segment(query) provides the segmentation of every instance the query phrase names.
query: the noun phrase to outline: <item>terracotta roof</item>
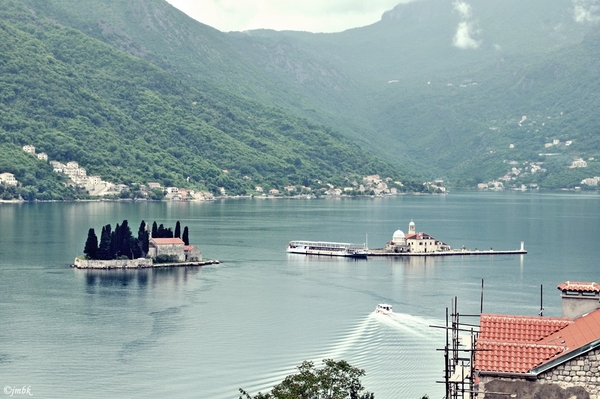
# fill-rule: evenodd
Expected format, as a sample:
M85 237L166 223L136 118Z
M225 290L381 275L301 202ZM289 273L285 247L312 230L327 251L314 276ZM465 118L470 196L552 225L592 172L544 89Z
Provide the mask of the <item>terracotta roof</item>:
M542 317L501 315L489 314L482 314L480 318L480 330L479 339L496 341L501 342L536 342L563 328L574 321L568 318L558 318Z
M155 244L160 245L174 245L178 244L182 245L185 243L179 238L151 238L151 239Z
M185 246L184 247L184 251L191 251L195 248L197 247L191 245L187 245Z
M600 338L600 309L596 309L596 310L580 317L576 319L570 325L545 338L542 342L544 343L553 344L559 343L566 346L568 351L571 351L596 340Z
M600 292L600 285L594 282L573 282L567 281L557 286L558 289L562 291L573 291L594 292Z
M553 358L557 355L564 351L564 347L556 345L546 345L522 343L506 343L478 340L475 367L478 371L487 371L517 373L525 373L537 366Z
M600 308L576 319L560 318L551 318L535 316L516 316L481 314L480 331L476 346L475 369L481 371L523 373L592 342L600 339Z

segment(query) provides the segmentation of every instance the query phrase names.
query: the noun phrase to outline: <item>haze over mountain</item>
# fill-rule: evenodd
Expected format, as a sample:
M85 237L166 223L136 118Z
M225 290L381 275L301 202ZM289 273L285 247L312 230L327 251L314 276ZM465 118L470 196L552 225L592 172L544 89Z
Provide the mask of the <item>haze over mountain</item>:
M165 136L154 147L135 150L159 154L166 149L179 161L163 156L165 171L148 173L152 160L140 172L127 163L125 172L97 159L80 156L78 160L97 173L105 168L113 178L131 181L134 174L177 182L193 174L195 182L218 188L217 175L207 178L207 169L235 171L220 180L235 180L227 186L239 193L252 187L240 178L256 172L254 178L273 187L324 178L317 170L330 170L328 177L339 180L367 173L385 173L428 180L441 177L453 186L472 186L507 175L506 185L536 184L552 188L580 186L582 179L600 175L598 129L599 2L578 0L487 0L458 1L422 0L396 6L373 25L330 34L264 30L224 33L195 21L162 0L112 0L103 2L63 0L2 2L4 29L16 29L34 41L70 71L83 79L76 83L86 85L132 122L127 140L118 138L124 123L104 124L106 134L116 135L117 146L128 145L148 134ZM119 100L109 91L103 92L101 75L116 75L142 83L147 95L159 95L159 102L142 116L135 105L142 88L136 87ZM171 124L150 129L147 121L163 113L166 99L176 115L195 101L194 122L182 130L183 120L162 114ZM5 142L17 146L49 132L48 123L29 134L24 128L7 127L6 117L1 116L3 130L11 132ZM265 144L273 166L260 169L250 152L265 150L255 142L265 140L265 134L275 135L278 145ZM209 124L215 149L209 152L201 150ZM84 146L80 138L62 129L72 146ZM2 105L15 113L18 101L3 99ZM577 159L585 160L587 168L568 167ZM98 137L98 127L91 127L86 140ZM63 92L65 100L80 102L73 93ZM181 141L185 129L184 152L172 144ZM68 47L71 37L86 45ZM28 93L18 92L18 98L26 103ZM168 169L175 162L185 173ZM74 118L50 113L64 122ZM15 43L16 53L28 51ZM261 114L260 124L249 120ZM51 150L61 154L60 144ZM192 166L201 160L206 167Z

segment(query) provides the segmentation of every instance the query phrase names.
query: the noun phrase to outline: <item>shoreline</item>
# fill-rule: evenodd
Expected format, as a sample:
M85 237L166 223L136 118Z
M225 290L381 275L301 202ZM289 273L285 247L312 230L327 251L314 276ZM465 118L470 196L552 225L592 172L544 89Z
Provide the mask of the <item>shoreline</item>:
M136 262L136 260L109 260L105 261L97 260L81 262L79 259L75 259L75 262L69 267L81 270L103 270L126 269L130 270L133 269L149 269L162 268L185 267L198 267L202 266L220 264L220 260L209 260L186 262L164 263L154 263L151 259L148 263L145 258L143 262Z

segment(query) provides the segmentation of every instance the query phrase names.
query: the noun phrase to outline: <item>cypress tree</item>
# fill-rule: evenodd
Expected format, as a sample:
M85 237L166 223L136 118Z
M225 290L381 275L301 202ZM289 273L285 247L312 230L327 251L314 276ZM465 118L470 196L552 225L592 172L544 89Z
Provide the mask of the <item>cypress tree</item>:
M175 238L181 238L181 228L180 223L178 220L176 223L174 235Z
M101 238L98 250L98 259L103 260L107 260L112 259L111 252L111 225L109 224L102 228Z
M121 235L120 233L121 229L119 224L117 223L115 227L115 229L111 234L110 257L111 255L110 259L117 259L119 255L119 249L120 249L119 245L121 241Z
M88 232L88 236L85 245L84 250L84 254L90 259L97 259L98 245L98 241L97 237L93 228L90 228Z
M183 240L185 245L189 245L189 239L188 235L189 233L188 228L186 225L184 228L182 240Z
M165 229L163 225L164 224L160 224L157 231L157 238L165 238Z
M174 238L173 230L170 228L169 228L165 230L165 238Z
M158 238L158 229L156 221L154 221L152 226L151 237L156 238Z
M140 249L140 252L138 257L146 257L149 251L149 240L148 233L146 229L146 224L142 219L142 221L139 227L138 232L137 243Z
M133 236L131 230L128 225L128 221L124 219L120 227L120 234L119 247L118 252L120 256L125 256L130 259L132 259L134 255L133 250L133 240L134 242Z

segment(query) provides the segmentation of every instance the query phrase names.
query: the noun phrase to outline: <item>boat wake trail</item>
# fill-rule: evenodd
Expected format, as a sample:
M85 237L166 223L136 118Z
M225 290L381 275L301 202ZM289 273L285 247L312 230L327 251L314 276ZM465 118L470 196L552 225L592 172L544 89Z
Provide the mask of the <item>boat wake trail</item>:
M420 397L426 394L433 395L437 389L435 382L437 376L431 375L432 364L439 364L439 369L443 370L443 356L439 356L435 349L445 341L442 331L428 326L439 322L401 313L393 313L385 315L372 312L362 319L352 328L339 336L331 349L320 359L329 358L336 360L344 359L354 366L364 369L367 373L363 381L366 388L380 397Z

